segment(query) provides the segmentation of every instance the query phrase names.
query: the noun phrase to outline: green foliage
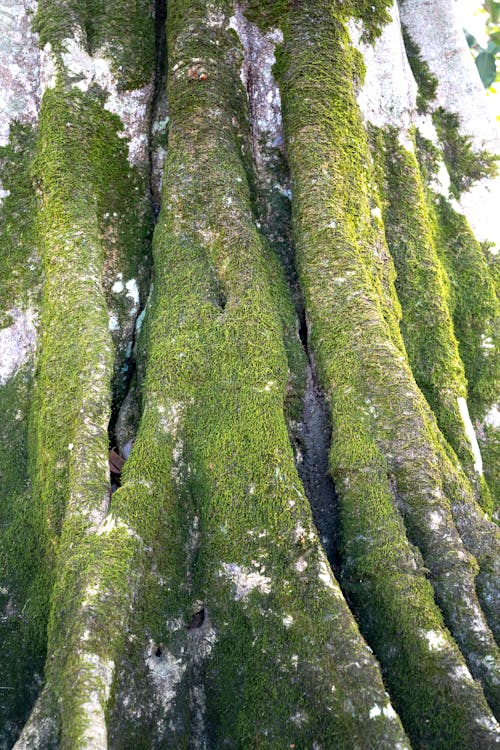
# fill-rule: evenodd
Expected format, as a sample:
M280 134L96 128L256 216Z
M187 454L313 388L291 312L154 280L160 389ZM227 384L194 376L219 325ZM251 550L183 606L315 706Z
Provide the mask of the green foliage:
M490 43L487 50L482 50L475 59L476 64L482 81L485 88L489 88L496 79L497 72L496 71L496 57L494 53L500 49L496 44L492 45L494 52L490 49Z
M443 150L443 155L450 177L451 184L450 188L452 193L458 198L460 194L468 189L477 181L486 177L491 177L497 175L497 164L498 156L491 154L485 150L480 151L474 150L470 137L461 134L459 130L459 116L440 107L435 109L432 116Z
M500 80L500 74L497 63L500 57L500 4L494 0L484 0L483 7L487 14L486 27L486 31L488 35L488 42L486 48L483 48L472 34L464 30L468 44L473 54L477 68L484 86L487 89L491 87L494 82Z

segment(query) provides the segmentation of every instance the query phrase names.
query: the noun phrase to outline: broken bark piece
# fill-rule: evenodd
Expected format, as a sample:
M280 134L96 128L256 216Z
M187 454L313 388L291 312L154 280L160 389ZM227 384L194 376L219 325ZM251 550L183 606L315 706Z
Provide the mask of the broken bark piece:
M109 453L109 465L111 473L118 475L121 475L121 473L125 460L116 450L114 447Z

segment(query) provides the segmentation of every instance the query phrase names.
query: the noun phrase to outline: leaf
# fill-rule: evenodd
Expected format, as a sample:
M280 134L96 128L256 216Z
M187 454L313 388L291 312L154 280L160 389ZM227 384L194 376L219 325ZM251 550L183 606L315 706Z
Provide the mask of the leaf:
M477 43L477 41L475 37L469 32L465 29L464 30L464 31L469 48L473 48Z
M485 0L483 6L490 16L493 23L498 23L500 16L500 2L496 2L495 0Z
M496 78L496 63L495 56L489 52L484 50L477 56L475 61L482 81L485 88L489 88Z
M493 55L497 54L500 50L500 44L495 41L496 40L490 39L487 46L486 50Z

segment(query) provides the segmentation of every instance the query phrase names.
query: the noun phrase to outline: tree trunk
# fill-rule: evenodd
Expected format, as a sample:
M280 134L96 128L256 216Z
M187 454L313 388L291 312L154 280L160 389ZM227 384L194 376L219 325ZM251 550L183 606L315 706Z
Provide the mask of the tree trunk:
M499 368L494 226L489 213L500 193L493 160L500 140L487 115L480 83L450 2L302 0L296 2L200 0L89 2L10 0L0 6L0 78L4 103L0 116L0 253L1 553L0 747L21 750L151 748L478 749L500 747L499 538L495 505Z

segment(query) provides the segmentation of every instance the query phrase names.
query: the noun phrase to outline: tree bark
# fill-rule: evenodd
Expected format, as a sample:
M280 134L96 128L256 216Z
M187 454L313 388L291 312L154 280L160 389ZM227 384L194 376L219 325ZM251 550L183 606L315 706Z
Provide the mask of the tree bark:
M0 121L2 287L0 291L1 541L0 747L22 750L116 748L374 748L485 749L500 746L499 535L495 522L495 399L498 395L497 300L490 237L474 236L474 195L498 190L491 155L499 141L484 112L480 85L449 4L426 0L422 18L412 2L239 2L196 0L93 2L11 2L0 9L8 43L0 52L0 79L6 103ZM457 80L468 91L465 113L426 22L451 29L442 44L454 50Z

